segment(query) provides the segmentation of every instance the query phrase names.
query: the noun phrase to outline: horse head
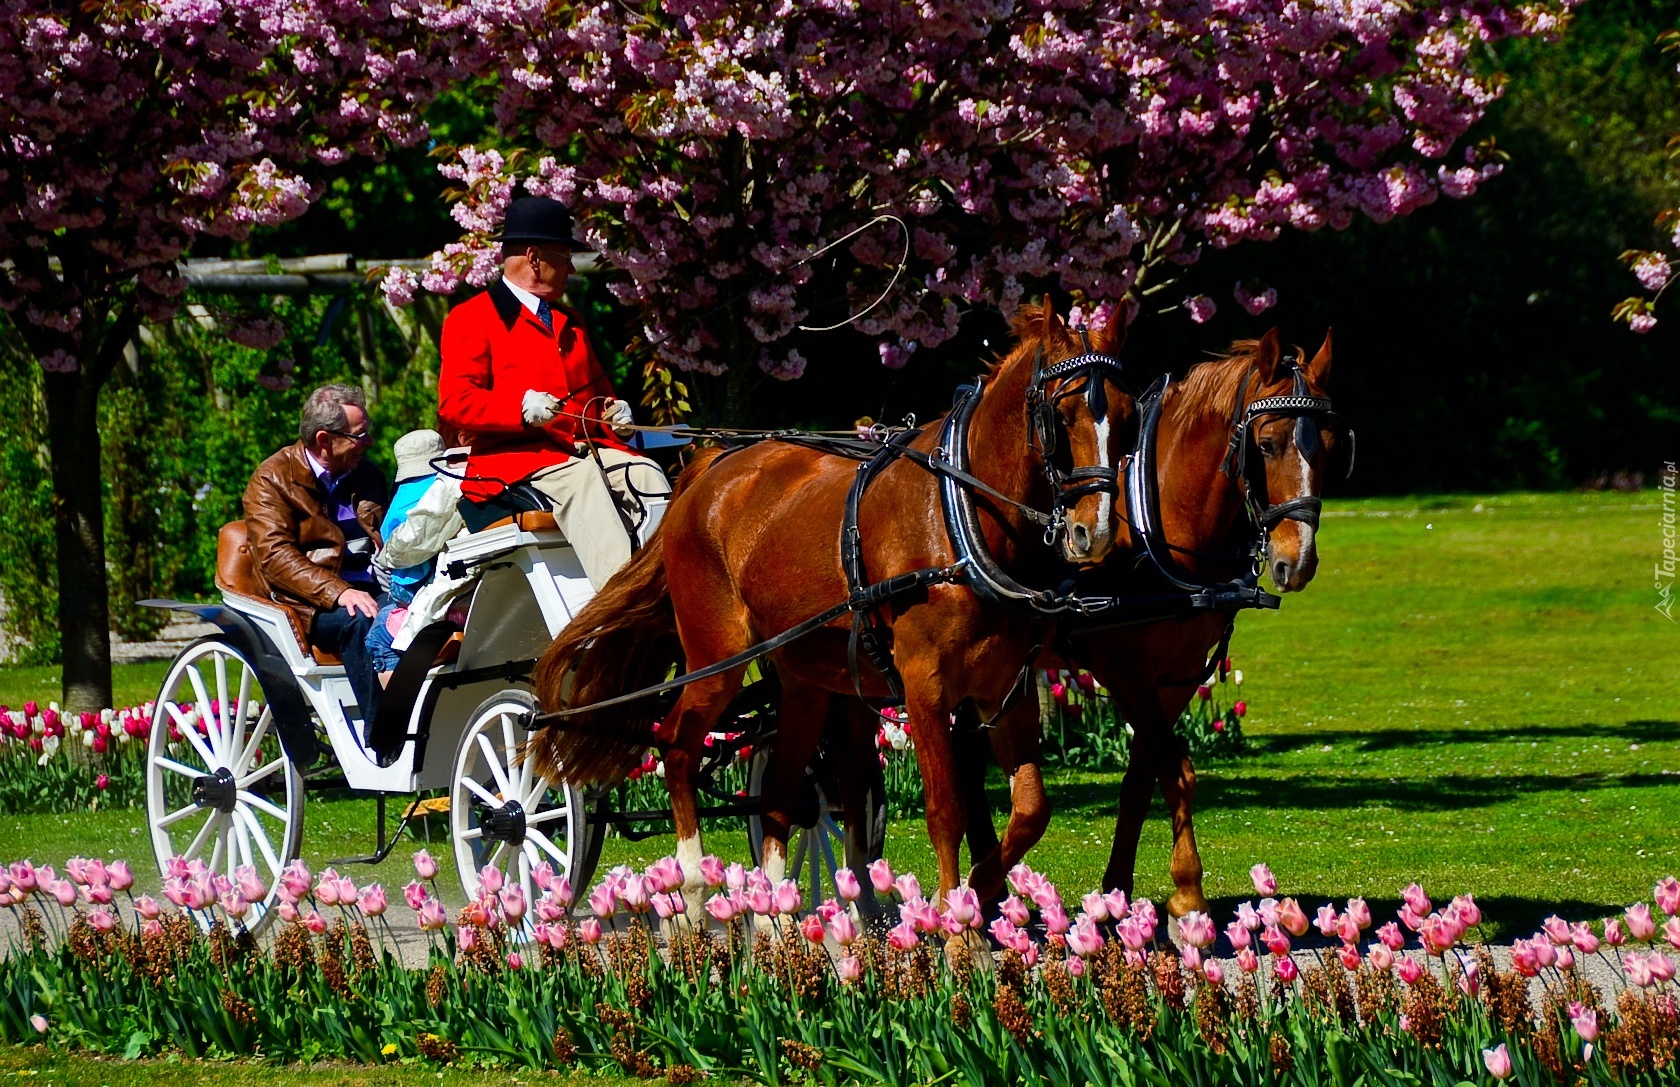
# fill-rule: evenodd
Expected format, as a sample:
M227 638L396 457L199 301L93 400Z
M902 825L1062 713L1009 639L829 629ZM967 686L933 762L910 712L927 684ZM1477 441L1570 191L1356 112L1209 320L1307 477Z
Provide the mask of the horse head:
M1331 367L1332 341L1329 332L1313 360L1302 365L1303 351L1290 360L1283 357L1275 328L1254 345L1251 368L1239 387L1225 465L1243 494L1255 527L1264 537L1266 569L1277 592L1301 591L1313 579L1317 566L1316 537L1324 478L1342 465L1351 470L1352 434L1331 410L1326 388Z
M1119 469L1132 444L1136 414L1134 398L1124 384L1118 353L1124 338L1124 320L1118 313L1095 329L1070 331L1046 299L1041 310L1016 323L1022 348L1032 351L1032 370L1025 393L1029 445L1041 459L1061 522L1060 542L1064 559L1079 566L1099 564L1115 547L1121 518L1116 506L1120 496Z

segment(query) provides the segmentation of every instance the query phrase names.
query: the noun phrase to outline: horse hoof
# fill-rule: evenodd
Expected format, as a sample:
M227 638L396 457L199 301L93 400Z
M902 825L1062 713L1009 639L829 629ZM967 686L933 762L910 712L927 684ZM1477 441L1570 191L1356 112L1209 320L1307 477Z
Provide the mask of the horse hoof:
M960 969L965 965L989 971L993 962L989 945L983 936L976 930L969 929L964 931L961 935L950 937L945 944L944 951L948 966L954 970Z

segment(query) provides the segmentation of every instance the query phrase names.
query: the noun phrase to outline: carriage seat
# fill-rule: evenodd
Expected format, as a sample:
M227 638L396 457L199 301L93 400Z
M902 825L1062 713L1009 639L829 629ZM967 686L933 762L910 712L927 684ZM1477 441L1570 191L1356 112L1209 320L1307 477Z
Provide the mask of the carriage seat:
M559 531L557 521L552 511L542 510L530 510L503 518L485 526L485 531L517 523L520 530L533 533Z
M239 596L272 607L278 606L263 589L257 578L248 541L248 528L244 519L226 523L218 533L216 587L225 594ZM341 665L341 658L310 644L301 620L291 608L279 607L287 618L299 646L321 666Z

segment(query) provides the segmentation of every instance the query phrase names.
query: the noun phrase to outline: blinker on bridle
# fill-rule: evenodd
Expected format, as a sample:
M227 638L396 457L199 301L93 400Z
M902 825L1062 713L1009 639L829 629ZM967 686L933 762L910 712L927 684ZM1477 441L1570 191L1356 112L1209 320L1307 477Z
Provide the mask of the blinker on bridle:
M1055 495L1057 522L1046 534L1047 543L1058 534L1061 514L1088 494L1107 493L1119 498L1119 467L1098 465L1078 466L1064 472L1054 462L1054 455L1060 447L1063 424L1055 405L1065 397L1083 392L1093 420L1104 420L1108 411L1106 379L1111 378L1124 388L1124 372L1121 362L1115 357L1091 350L1085 331L1080 329L1085 353L1043 366L1043 343L1036 348L1031 382L1027 394L1027 408L1036 440ZM1086 378L1083 386L1051 396L1047 392L1050 383L1081 376Z
M1243 482L1252 521L1263 534L1285 520L1295 520L1317 529L1323 500L1316 496L1301 496L1278 504L1262 506L1255 489L1264 490L1263 469L1257 481L1248 458L1248 450L1255 442L1252 432L1255 421L1264 416L1280 415L1295 417L1294 444L1304 457L1312 458L1322 450L1317 426L1321 421L1346 437L1347 457L1344 477L1352 477L1356 449L1354 432L1341 416L1334 412L1330 398L1311 395L1299 358L1289 362L1293 386L1290 394L1262 398L1243 405L1252 371L1243 375L1233 412L1229 445L1218 471L1232 474Z

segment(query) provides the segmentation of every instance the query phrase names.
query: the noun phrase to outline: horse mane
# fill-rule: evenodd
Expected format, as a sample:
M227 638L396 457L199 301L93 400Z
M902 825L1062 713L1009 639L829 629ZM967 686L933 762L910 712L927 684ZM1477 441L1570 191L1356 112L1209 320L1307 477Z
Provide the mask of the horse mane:
M1012 345L992 360L988 367L986 378L990 381L1006 363L1028 347L1046 339L1042 334L1042 313L1036 305L1030 306L1022 305L1010 320L1010 330L1014 341ZM1054 338L1055 343L1046 342L1047 349L1060 345L1072 346L1072 338L1063 327L1060 334Z
M1228 418L1235 410L1238 387L1244 374L1248 372L1260 343L1257 339L1235 340L1227 353L1193 366L1182 381L1175 384L1183 410L1194 416L1215 415Z

